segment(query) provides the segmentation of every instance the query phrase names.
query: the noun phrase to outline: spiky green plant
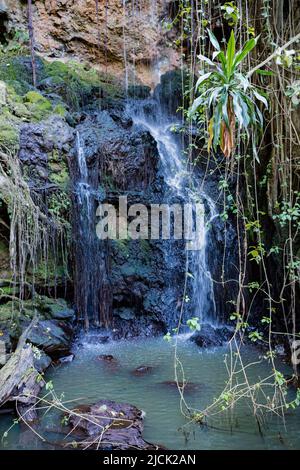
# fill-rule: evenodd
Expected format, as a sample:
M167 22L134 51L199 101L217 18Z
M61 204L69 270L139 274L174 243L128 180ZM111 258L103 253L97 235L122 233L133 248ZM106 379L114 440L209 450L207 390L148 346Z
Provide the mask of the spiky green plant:
M196 85L196 96L189 113L192 118L198 110L205 108L208 113L208 130L209 134L208 151L213 147L215 151L219 146L226 157L230 157L235 147L237 129L245 131L249 140L251 136L256 157L256 145L257 135L263 125L263 115L257 104L258 100L268 109L268 103L266 97L261 94L256 87L251 84L246 73L242 69L242 65L249 53L253 50L257 43L259 37L248 40L240 50L236 51L236 42L233 30L225 51L222 50L218 41L212 32L208 30L210 40L215 50L211 59L202 55L197 56L201 61L208 65L209 71L202 71Z

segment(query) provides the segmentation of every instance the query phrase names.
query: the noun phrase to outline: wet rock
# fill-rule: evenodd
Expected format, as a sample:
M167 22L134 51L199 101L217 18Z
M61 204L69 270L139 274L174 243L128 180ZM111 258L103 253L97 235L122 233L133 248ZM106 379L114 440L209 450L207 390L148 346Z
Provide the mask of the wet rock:
M74 131L64 120L58 116L51 116L48 120L33 124L24 124L21 129L20 138L20 148L19 157L22 163L23 162L35 164L40 163L45 164L48 160L48 154L55 149L62 150L74 140Z
M196 343L200 348L204 348L217 347L225 345L229 341L232 336L232 332L229 328L225 327L214 327L208 324L204 324L199 332L195 332L191 337L190 340Z
M80 448L86 447L87 443L96 442L89 447L90 449L117 450L139 449L144 450L156 449L159 447L145 441L142 436L144 413L133 405L120 403L108 400L102 400L93 405L85 405L77 407L73 410L77 415L71 413L67 414L70 431L74 430L77 433L81 433L85 436L81 440L77 441L77 446Z
M41 320L31 330L28 335L28 341L42 350L52 358L56 358L66 356L69 352L73 335L72 327L65 322L57 320Z
M147 86L137 85L130 85L128 88L128 95L130 98L137 99L144 99L149 98L151 92L151 88Z
M164 381L159 384L168 387L172 389L178 389L178 385L181 389L184 389L185 392L193 392L198 390L201 388L201 384L189 382L181 382L179 381L177 386L177 382L175 381Z
M98 356L97 355L97 360L99 361L103 361L107 363L116 364L118 362L116 358L114 356L110 355L103 354Z
M152 366L142 365L132 371L132 374L136 376L142 376L151 373L153 371L153 367Z
M74 354L70 354L70 355L62 357L59 359L59 363L63 364L65 363L69 363L73 361L75 357L75 355Z
M53 319L60 320L73 320L75 316L75 313L73 309L68 307L67 302L63 299L49 299L45 305L45 309Z
M116 340L125 339L131 339L139 337L148 337L159 336L164 333L166 333L166 327L164 323L159 321L155 321L148 319L144 317L136 318L133 320L123 320L117 317L114 320L114 328L112 332L112 339Z
M52 359L43 351L36 348L35 347L33 351L34 359L34 366L38 372L42 373L43 372L51 365Z
M110 112L103 111L87 117L84 122L78 125L77 129L80 134L85 150L85 156L92 171L93 165L97 169L100 162L105 171L105 177L108 181L111 189L139 191L149 187L155 178L158 161L158 155L156 146L154 141L150 134L145 129L132 126L132 121L123 110L114 110Z

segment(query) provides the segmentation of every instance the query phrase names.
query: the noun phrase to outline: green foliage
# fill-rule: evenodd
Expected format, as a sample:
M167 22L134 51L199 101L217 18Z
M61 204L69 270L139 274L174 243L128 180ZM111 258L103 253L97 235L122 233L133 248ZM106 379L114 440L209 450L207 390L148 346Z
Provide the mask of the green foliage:
M194 317L192 318L187 320L187 325L191 331L199 331L201 330L200 319L198 317Z
M248 337L249 337L250 340L255 343L255 342L260 341L264 340L263 339L263 337L261 333L257 331L253 331L255 332L251 332Z
M48 206L49 211L55 218L59 222L66 227L69 228L70 223L69 222L69 214L71 203L70 196L65 191L61 190L52 194L49 199Z
M29 38L28 31L22 30L16 30L14 33L13 38L9 41L7 45L5 44L0 44L0 59L2 55L3 56L7 57L8 56L12 57L13 56L17 56L28 52Z
M0 116L0 146L12 149L17 147L19 142L19 133L17 128L11 123L9 121L4 115Z
M249 326L248 322L244 321L244 320L241 314L236 312L231 314L230 319L231 321L235 321L236 323L236 327L237 331L242 330L240 331L245 331Z
M221 10L225 13L222 14L227 21L230 27L231 26L235 26L238 22L240 18L240 13L238 8L233 1L229 1L231 2L225 2L225 4L221 6Z
M250 261L255 261L259 265L262 259L265 254L265 249L262 243L260 243L256 246L251 246L249 247L250 249L248 253L248 255L250 259Z
M295 192L296 199L293 205L288 201L282 201L278 206L280 212L272 217L276 221L277 221L282 228L286 226L290 223L296 228L299 229L300 227L300 192Z
M238 51L236 51L236 43L233 30L227 45L226 52L222 50L220 45L213 33L208 30L211 43L215 49L212 60L205 56L199 54L198 59L209 67L209 71L201 74L196 84L196 91L199 95L191 107L189 115L193 118L201 107L205 107L210 115L208 126L209 139L208 144L208 151L212 147L216 150L220 146L225 156L229 157L235 146L235 135L237 127L240 131L245 131L248 138L252 137L254 152L257 158L256 147L256 136L258 131L262 129L263 123L263 117L256 101L262 102L267 109L268 105L266 98L249 82L246 74L241 71L241 66L249 54L256 46L258 38L252 38Z
M169 343L172 341L172 337L170 332L167 332L166 336L165 334L163 338L163 339Z
M294 107L298 107L298 106L300 103L300 80L295 80L288 86L285 93L286 93L286 96L290 98L292 103Z

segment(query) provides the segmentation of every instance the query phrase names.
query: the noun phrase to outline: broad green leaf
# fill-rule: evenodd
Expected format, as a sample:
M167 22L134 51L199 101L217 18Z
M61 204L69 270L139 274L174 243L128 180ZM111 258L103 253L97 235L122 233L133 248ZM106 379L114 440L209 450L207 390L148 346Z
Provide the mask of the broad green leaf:
M275 75L274 72L266 70L260 69L259 69L255 71L257 72L256 73L260 74L258 75L267 76L273 76Z
M224 87L219 87L215 89L214 89L210 95L208 103L208 107L210 108L213 103L215 103L216 100L223 88Z
M240 73L236 73L235 75L239 80L242 86L243 86L244 92L248 91L247 90L251 85L249 81L246 76Z
M225 123L228 128L230 127L228 112L228 93L224 93L221 100L222 106L222 119Z
M245 45L236 55L234 61L234 67L235 67L240 64L256 45L258 41L259 37L258 35L258 37L248 40Z
M201 97L203 96L200 96L194 100L193 104L190 109L189 111L189 115L190 117L194 115L197 110L202 103L203 98Z
M217 51L221 51L221 48L219 43L217 39L213 33L208 29L207 31L209 36L210 41L214 47Z
M207 73L203 75L201 75L197 81L196 85L196 89L198 89L200 85L208 79L212 74L212 72L208 72L210 73Z
M219 103L217 107L216 108L213 118L214 118L213 129L214 136L213 141L214 150L215 148L216 150L219 144L221 129L221 124L222 118L221 120L222 108L222 103Z
M223 71L226 75L227 73L227 64L225 55L223 51L220 51L219 56L218 54L218 59L219 59L222 65Z
M233 102L234 112L240 127L241 129L243 126L243 121L244 123L243 114L243 110L239 103L238 96L238 95L234 93L230 93L233 99Z
M214 52L212 57L213 61L218 57L221 51L216 51Z
M226 58L228 63L227 72L227 76L231 75L231 74L233 70L233 66L235 54L235 37L234 32L232 29L231 33L229 41L228 41Z
M253 93L256 98L257 99L263 103L268 110L268 102L266 98L259 93L257 91L253 90Z
M215 65L209 58L201 54L200 54L197 56L199 60L204 62L214 67Z

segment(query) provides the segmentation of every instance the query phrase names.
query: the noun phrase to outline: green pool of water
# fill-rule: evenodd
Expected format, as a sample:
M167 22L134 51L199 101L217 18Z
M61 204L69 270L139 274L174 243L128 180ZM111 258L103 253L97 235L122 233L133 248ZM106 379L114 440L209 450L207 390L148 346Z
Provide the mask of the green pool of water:
M75 360L56 369L51 368L47 374L47 380L52 380L57 394L63 393L65 400L79 400L73 403L93 403L101 399L109 399L133 404L146 411L144 438L151 442L161 444L170 449L300 449L300 410L289 411L284 422L274 415L263 424L263 436L259 431L250 407L244 402L240 402L232 413L223 415L213 422L213 427L193 426L184 429L191 432L187 434L180 429L186 424L186 419L180 414L178 390L162 382L174 380L174 348L161 338L152 339L94 345L84 340L75 350ZM201 350L184 337L179 341L178 352L184 368L187 381L198 385L184 396L191 407L203 409L223 390L227 375L224 360L227 348L219 348L212 350ZM17 424L2 442L4 448L40 448L46 445L34 437L31 431ZM255 383L260 378L268 376L270 372L270 366L265 362L248 369L250 380ZM49 437L47 431L55 419L55 413L50 412L42 420L42 434ZM153 366L152 372L143 376L133 376L132 371L141 365ZM245 352L245 363L257 361L259 354L255 349L248 348ZM117 360L117 364L107 364L96 359L99 354L112 354ZM0 432L3 433L12 422L12 416L0 416ZM280 365L282 372L291 373L286 366ZM291 398L295 395L295 391L290 391Z

